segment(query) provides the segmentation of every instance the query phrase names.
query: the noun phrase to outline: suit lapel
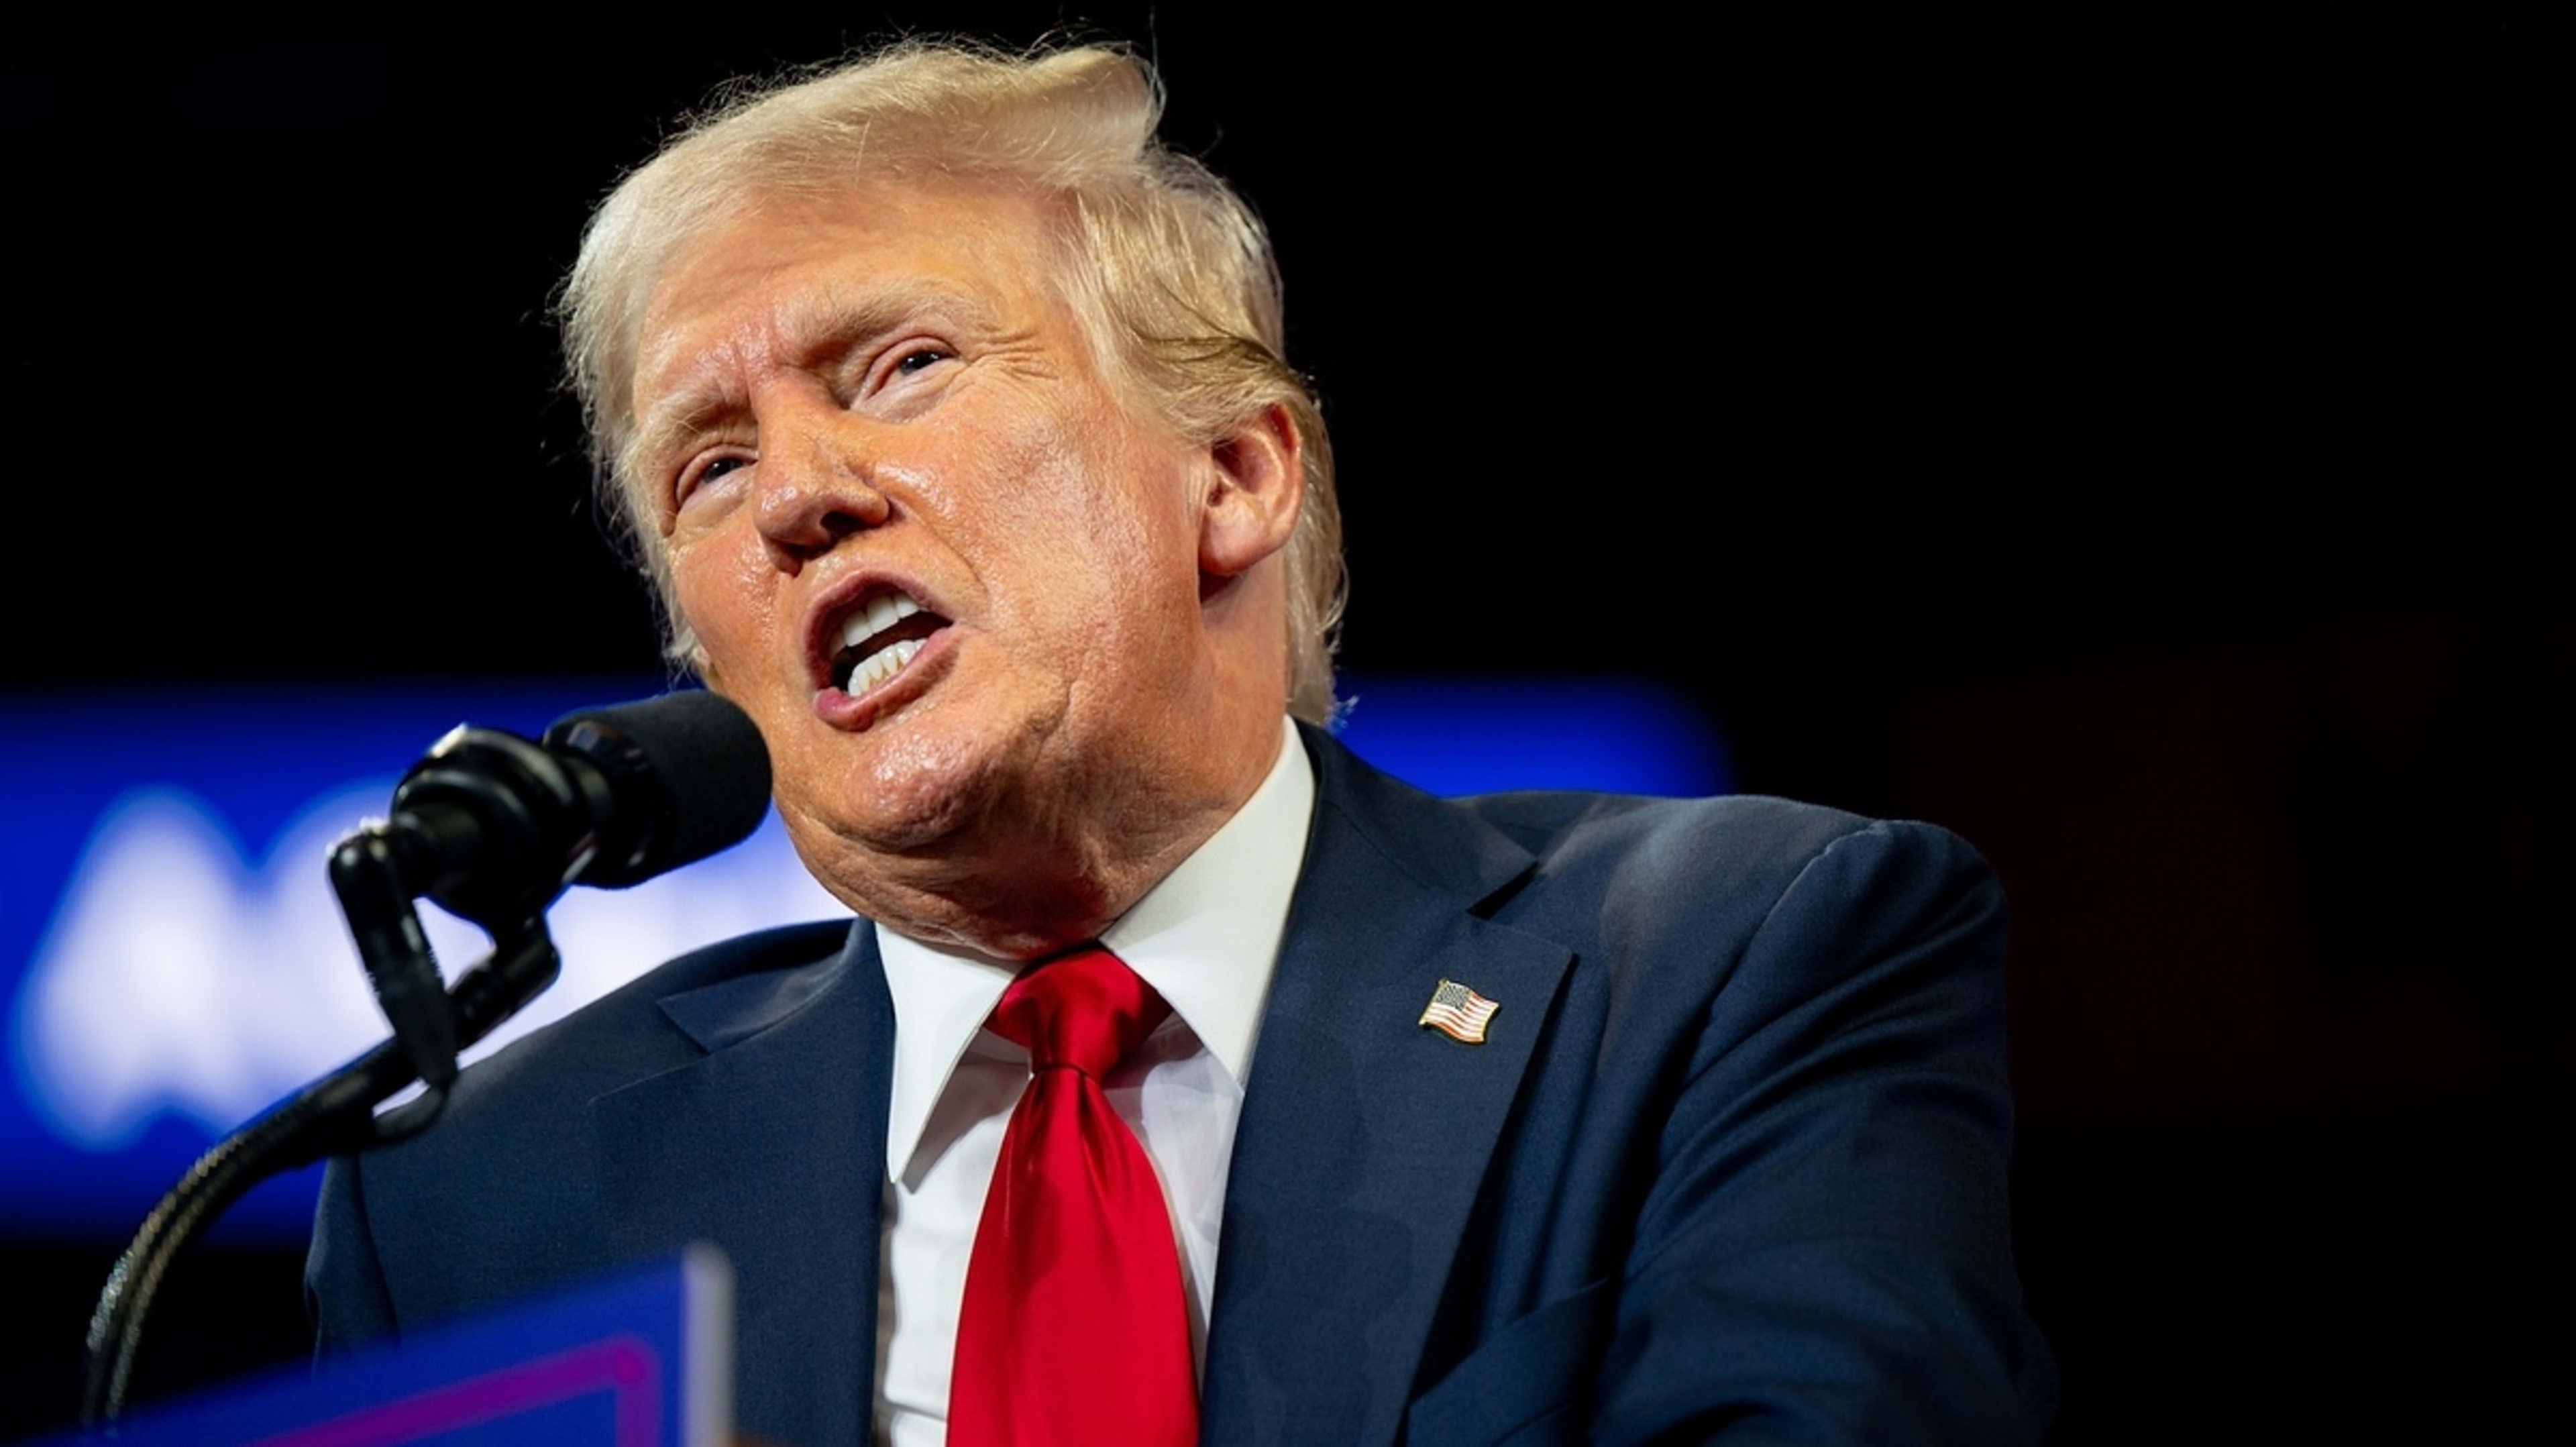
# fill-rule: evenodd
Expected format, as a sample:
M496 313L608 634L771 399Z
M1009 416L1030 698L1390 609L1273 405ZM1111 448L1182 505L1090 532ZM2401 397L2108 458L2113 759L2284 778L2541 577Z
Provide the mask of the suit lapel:
M1365 769L1328 740L1309 735L1318 766L1318 812L1258 1043L1231 1168L1203 1390L1204 1441L1382 1443L1393 1439L1485 1170L1571 957L1568 948L1480 918L1478 906L1528 872L1531 856L1476 819ZM1439 980L1460 981L1500 1004L1483 1045L1465 1045L1416 1023Z
M661 1000L664 1015L709 1054L596 1099L592 1107L606 1169L603 1221L616 1257L651 1254L678 1240L712 1240L734 1264L739 1319L736 1340L737 1411L747 1430L795 1442L866 1441L873 1410L881 1196L894 1024L872 928L860 925L837 957L797 968L737 978Z

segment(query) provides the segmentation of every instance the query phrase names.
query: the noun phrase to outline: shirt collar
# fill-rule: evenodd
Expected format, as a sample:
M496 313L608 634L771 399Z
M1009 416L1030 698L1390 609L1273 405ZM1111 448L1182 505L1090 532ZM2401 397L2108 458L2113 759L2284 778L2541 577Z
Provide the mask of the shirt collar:
M1100 941L1153 986L1240 1088L1246 1085L1262 1011L1306 846L1314 795L1314 774L1293 723L1283 719L1281 751L1264 782L1234 816L1104 932ZM926 944L879 927L876 934L896 1017L896 1044L887 1146L889 1179L902 1179L949 1078L1020 966L955 947Z

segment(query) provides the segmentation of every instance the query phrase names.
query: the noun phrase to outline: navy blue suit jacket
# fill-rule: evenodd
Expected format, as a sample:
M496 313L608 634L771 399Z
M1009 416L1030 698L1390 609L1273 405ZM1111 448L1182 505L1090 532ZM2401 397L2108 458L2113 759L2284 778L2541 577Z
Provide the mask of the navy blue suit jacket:
M1559 793L1436 801L1371 770L1314 732L1318 808L1243 1107L1228 1190L1202 1392L1203 1440L1212 1443L1414 1444L1695 1441L1989 1444L2036 1441L2053 1402L2053 1367L2024 1315L2009 1246L2000 894L1973 851L1947 833L1758 798L1669 801ZM739 1307L737 1413L745 1430L801 1447L865 1443L871 1426L892 1017L871 925L835 923L756 934L682 958L469 1072L434 1130L330 1169L309 1272L323 1346L371 1338L712 1239L733 1258ZM1464 1045L1415 1022L1443 977L1499 1002L1486 1045Z

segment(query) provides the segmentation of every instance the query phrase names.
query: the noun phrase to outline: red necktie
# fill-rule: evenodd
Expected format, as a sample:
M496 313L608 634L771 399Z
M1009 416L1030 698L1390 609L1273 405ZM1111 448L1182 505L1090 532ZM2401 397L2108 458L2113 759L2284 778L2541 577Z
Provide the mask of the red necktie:
M1035 965L1012 982L993 1014L990 1028L1030 1049L1033 1075L1008 1124L967 1271L952 1380L947 1440L951 1447L1190 1447L1197 1439L1196 1392L1174 1231L1154 1168L1139 1140L1108 1102L1101 1080L1170 1012L1163 999L1106 949L1091 947Z

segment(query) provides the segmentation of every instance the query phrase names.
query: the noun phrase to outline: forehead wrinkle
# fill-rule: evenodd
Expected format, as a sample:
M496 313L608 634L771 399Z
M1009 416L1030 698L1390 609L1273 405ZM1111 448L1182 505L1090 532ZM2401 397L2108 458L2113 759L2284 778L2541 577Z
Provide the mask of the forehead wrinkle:
M859 281L827 276L818 287L785 297L771 309L769 324L775 356L792 368L818 369L839 361L847 351L915 320L932 316L985 335L998 327L992 307L980 297L956 286L913 278Z
M686 379L677 385L645 388L654 400L640 422L634 456L651 456L653 444L703 428L716 418L748 407L748 379L756 370L817 370L839 361L847 351L928 313L989 337L1002 330L996 313L984 299L958 287L910 278L880 282L825 278L817 286L799 289L775 300L761 317L749 318L691 357L683 354L691 339L682 331L667 331L647 349L642 373L657 380L678 371Z

